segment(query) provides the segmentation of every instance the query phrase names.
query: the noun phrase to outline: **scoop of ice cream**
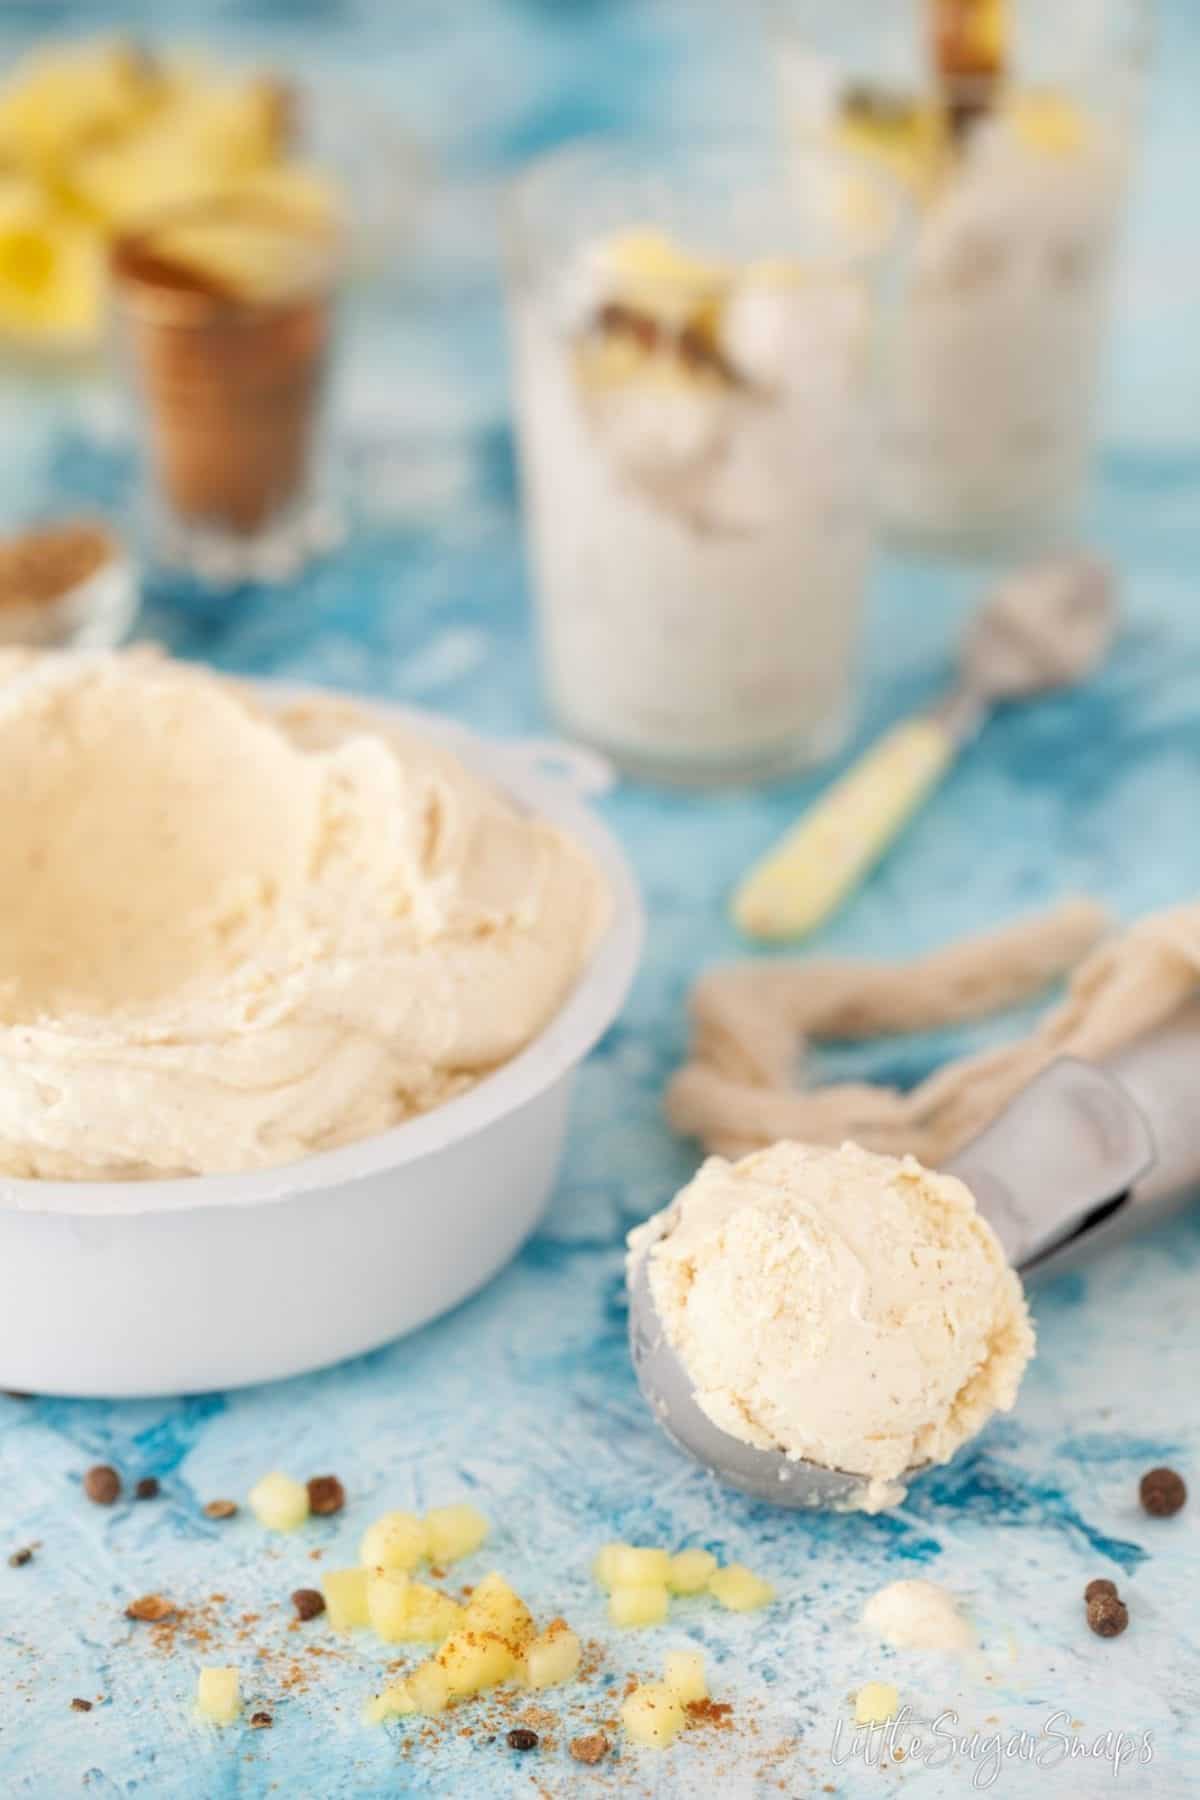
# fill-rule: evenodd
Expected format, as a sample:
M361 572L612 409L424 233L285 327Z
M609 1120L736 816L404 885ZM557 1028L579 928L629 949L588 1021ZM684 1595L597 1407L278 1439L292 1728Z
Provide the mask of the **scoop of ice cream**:
M207 1173L275 1164L376 1132L451 1098L524 1047L562 1004L607 917L607 888L589 856L547 823L520 812L445 749L332 695L271 707L207 672L144 655L34 657L13 651L0 660L0 755L7 773L0 810L10 878L0 899L0 1170L13 1175L88 1178Z
M965 1650L974 1643L974 1635L954 1596L938 1584L922 1579L901 1579L886 1585L871 1596L864 1609L863 1622L867 1629L891 1646L904 1649Z
M711 1157L668 1208L630 1236L631 1260L646 1256L649 1288L665 1333L693 1382L696 1401L717 1426L745 1443L865 1477L868 1508L895 1503L905 1491L897 1479L923 1462L944 1462L997 1411L1012 1408L1034 1341L1021 1286L967 1188L957 1179L847 1144L837 1151L784 1141L733 1164Z

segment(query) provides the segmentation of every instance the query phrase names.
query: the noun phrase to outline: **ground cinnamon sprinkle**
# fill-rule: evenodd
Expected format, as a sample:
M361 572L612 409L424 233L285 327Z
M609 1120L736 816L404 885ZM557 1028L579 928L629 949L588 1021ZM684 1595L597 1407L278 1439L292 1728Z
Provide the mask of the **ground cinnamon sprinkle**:
M572 1740L568 1747L569 1753L573 1759L586 1765L594 1765L601 1761L608 1753L610 1748L609 1740L601 1733L592 1733Z
M707 1696L686 1703L684 1710L691 1726L712 1726L727 1731L733 1727L733 1708L731 1703L714 1701Z
M147 1594L130 1602L125 1609L127 1617L134 1620L155 1623L169 1619L177 1610L172 1602L160 1594Z

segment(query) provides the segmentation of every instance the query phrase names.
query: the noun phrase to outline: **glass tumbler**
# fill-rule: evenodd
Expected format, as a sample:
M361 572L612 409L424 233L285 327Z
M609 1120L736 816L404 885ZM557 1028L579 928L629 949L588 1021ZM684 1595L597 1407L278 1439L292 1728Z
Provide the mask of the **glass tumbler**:
M665 147L583 145L551 155L518 181L508 214L516 415L545 684L560 726L640 776L701 782L761 778L821 759L838 746L847 724L864 580L872 538L873 347L905 210L894 184L857 159L820 146L790 162L784 146L678 143Z
M285 579L324 543L329 513L321 490L323 409L342 253L337 235L271 208L245 202L216 201L157 220L117 243L113 257L114 304L122 365L136 402L151 559L220 586L247 580Z
M1148 30L1146 0L841 0L773 0L782 96L789 126L804 156L815 141L855 147L901 180L919 211L911 273L886 367L880 502L888 529L922 548L969 554L1052 543L1070 535L1077 519L1093 451L1118 234L1140 106Z

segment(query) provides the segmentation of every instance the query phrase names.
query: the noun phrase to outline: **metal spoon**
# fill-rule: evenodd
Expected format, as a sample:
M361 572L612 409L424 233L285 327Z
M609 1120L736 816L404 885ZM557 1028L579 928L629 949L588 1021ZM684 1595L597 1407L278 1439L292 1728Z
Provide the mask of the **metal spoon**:
M1002 1115L953 1160L947 1170L965 1180L1015 1268L1026 1273L1069 1246L1083 1246L1104 1224L1131 1207L1134 1189L1156 1162L1156 1145L1169 1147L1170 1168L1158 1169L1152 1186L1156 1202L1200 1177L1200 1131L1181 1127L1182 1096L1157 1077L1165 1058L1174 1069L1194 1068L1200 1038L1199 1010L1133 1063L1127 1051L1121 1062L1122 1077L1066 1057L1044 1070ZM690 1377L663 1330L647 1275L653 1244L636 1260L629 1278L629 1328L632 1359L642 1393L662 1429L677 1446L730 1485L786 1507L849 1507L865 1487L867 1478L748 1445L715 1425L696 1401ZM1166 1099L1151 1123L1128 1091L1126 1079L1144 1102L1161 1092ZM662 1237L670 1231L669 1215L663 1214Z
M1111 642L1116 615L1114 579L1110 567L1090 555L1072 555L1038 563L1001 583L975 618L965 639L959 685L927 712L897 726L839 779L740 884L731 903L736 924L751 937L773 940L793 939L808 933L828 917L876 863L963 748L979 732L993 707L1080 682L1102 661Z

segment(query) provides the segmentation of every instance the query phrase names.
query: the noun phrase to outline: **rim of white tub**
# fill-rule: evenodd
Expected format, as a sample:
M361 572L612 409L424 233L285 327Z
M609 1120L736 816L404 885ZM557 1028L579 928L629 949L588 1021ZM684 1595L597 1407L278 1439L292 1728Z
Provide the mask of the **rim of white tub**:
M452 746L469 765L521 805L563 828L590 851L610 884L612 919L581 975L551 1022L518 1054L459 1096L376 1134L290 1162L247 1171L129 1180L54 1180L0 1176L0 1209L25 1213L107 1217L284 1202L322 1188L340 1186L432 1155L468 1138L532 1100L585 1058L620 1013L637 971L645 931L644 907L629 863L614 834L583 801L609 784L602 761L555 741L489 739L442 715L340 690L266 680L236 680L270 700L339 699Z

